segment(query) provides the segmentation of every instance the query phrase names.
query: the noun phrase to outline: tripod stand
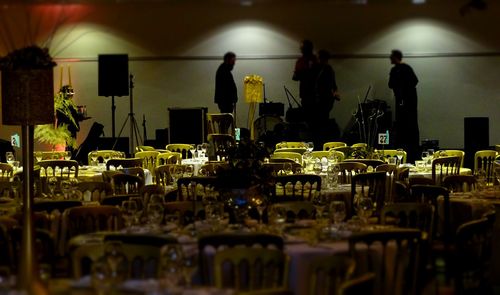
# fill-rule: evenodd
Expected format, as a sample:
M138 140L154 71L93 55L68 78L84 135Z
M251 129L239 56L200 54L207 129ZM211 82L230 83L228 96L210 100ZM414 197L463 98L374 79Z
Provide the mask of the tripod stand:
M130 154L134 154L135 146L141 145L139 143L143 141L140 135L138 126L134 116L133 101L133 90L134 86L133 81L133 76L134 75L130 74L130 81L129 85L130 89L130 96L129 94L130 103L129 101L130 110L120 130L118 137L115 141L113 148L114 149L118 141L118 139L121 135L126 125L128 120L130 119L129 147ZM135 138L135 143L134 141Z

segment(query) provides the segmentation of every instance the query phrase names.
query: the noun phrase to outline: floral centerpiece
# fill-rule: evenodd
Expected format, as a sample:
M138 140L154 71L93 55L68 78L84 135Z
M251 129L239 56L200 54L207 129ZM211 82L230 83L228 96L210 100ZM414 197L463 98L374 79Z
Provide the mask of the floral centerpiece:
M263 159L269 156L266 149L256 144L252 141L240 141L239 143L229 148L227 156L229 165L225 167L220 167L217 171L218 187L220 192L221 198L225 203L227 207L231 208L233 213L232 222L241 223L249 210L266 201L269 191L272 186L272 170L263 165Z
M53 68L56 64L49 54L47 48L41 48L37 46L29 46L11 52L0 60L0 69L2 73L2 107L3 123L7 125L28 125L45 124L54 122L53 85Z

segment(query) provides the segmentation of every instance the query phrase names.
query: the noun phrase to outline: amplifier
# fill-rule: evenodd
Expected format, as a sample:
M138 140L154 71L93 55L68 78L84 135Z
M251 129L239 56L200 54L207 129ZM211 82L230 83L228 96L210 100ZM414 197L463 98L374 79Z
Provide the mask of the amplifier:
M284 116L284 104L282 103L259 103L259 116Z

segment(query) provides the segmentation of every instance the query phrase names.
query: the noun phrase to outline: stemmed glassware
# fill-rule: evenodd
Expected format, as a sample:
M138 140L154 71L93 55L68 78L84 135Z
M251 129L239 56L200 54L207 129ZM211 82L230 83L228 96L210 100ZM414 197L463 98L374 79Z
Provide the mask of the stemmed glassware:
M182 271L184 263L184 257L182 249L180 245L176 244L167 244L161 248L160 253L161 253L160 262L161 275L164 288L170 288L174 287L178 285L182 277L183 273Z
M104 246L104 256L106 261L109 266L110 270L110 276L112 285L116 286L121 283L127 278L128 270L128 266L126 257L123 252L122 243L117 241L108 241Z
M196 273L198 264L198 259L199 257L196 251L193 250L189 251L185 250L183 254L183 263L182 268L184 279L188 288L192 286L192 279L194 274Z
M183 170L182 166L181 166L176 165L171 168L171 175L174 187L177 187L177 180L181 178L183 174Z
M404 150L402 149L397 149L397 151L396 156L398 160L397 165L401 165L402 164L402 160L404 155Z
M330 213L335 225L339 225L346 217L346 209L345 202L343 201L332 201L330 205Z
M313 171L316 175L320 175L322 171L323 166L320 160L318 158L313 165Z
M55 192L58 181L57 177L49 177L47 180L47 184L51 197L51 198L55 198Z
M194 165L189 164L185 166L184 176L185 175L187 177L192 177L194 174Z
M134 219L137 213L138 209L137 207L138 207L136 202L131 200L127 200L122 202L122 206L121 208L122 214L123 220L124 218L126 228L130 228L131 227L133 223L133 219Z
M320 192L315 192L314 196L312 198L312 203L316 210L316 220L323 220L324 209L325 209L327 205L327 201L325 195Z
M61 181L61 188L63 195L63 199L69 199L69 195L71 190L71 183L69 179L66 179Z
M357 214L359 218L360 218L365 225L368 224L369 219L373 213L374 207L372 199L369 197L361 196L360 198L358 195L357 208Z
M34 153L36 161L38 162L42 161L43 157L43 153L41 152L36 152Z
M150 224L153 228L158 228L162 222L163 221L163 217L164 209L162 204L157 202L156 203L152 203L150 202L147 207L147 217Z
M91 163L88 164L92 165L98 166L98 157L97 153L93 152L92 152L90 156L91 160Z
M191 155L192 159L196 159L197 158L196 155L196 151L197 149L196 144L192 144L190 148Z
M72 155L71 151L65 151L64 155L64 159L67 160L71 160Z
M7 163L12 165L13 161L15 161L15 158L13 152L6 152L6 159Z
M307 151L312 152L314 149L314 143L312 142L307 142L306 145Z

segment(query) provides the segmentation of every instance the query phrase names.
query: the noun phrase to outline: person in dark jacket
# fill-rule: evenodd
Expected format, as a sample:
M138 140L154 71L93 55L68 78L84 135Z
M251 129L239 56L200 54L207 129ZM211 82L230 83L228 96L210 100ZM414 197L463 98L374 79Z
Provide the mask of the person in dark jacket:
M234 67L236 59L235 53L231 52L227 52L224 56L224 61L218 68L216 73L214 102L217 104L221 113L233 113L237 100L238 100L236 84L235 85L234 79L231 72Z
M408 160L413 161L418 158L419 146L419 133L417 108L418 104L416 86L418 83L418 79L413 70L408 64L402 62L403 56L401 50L393 50L390 57L391 63L394 65L390 72L390 76L388 85L393 91L395 99L395 144L399 147L404 149L408 154Z

